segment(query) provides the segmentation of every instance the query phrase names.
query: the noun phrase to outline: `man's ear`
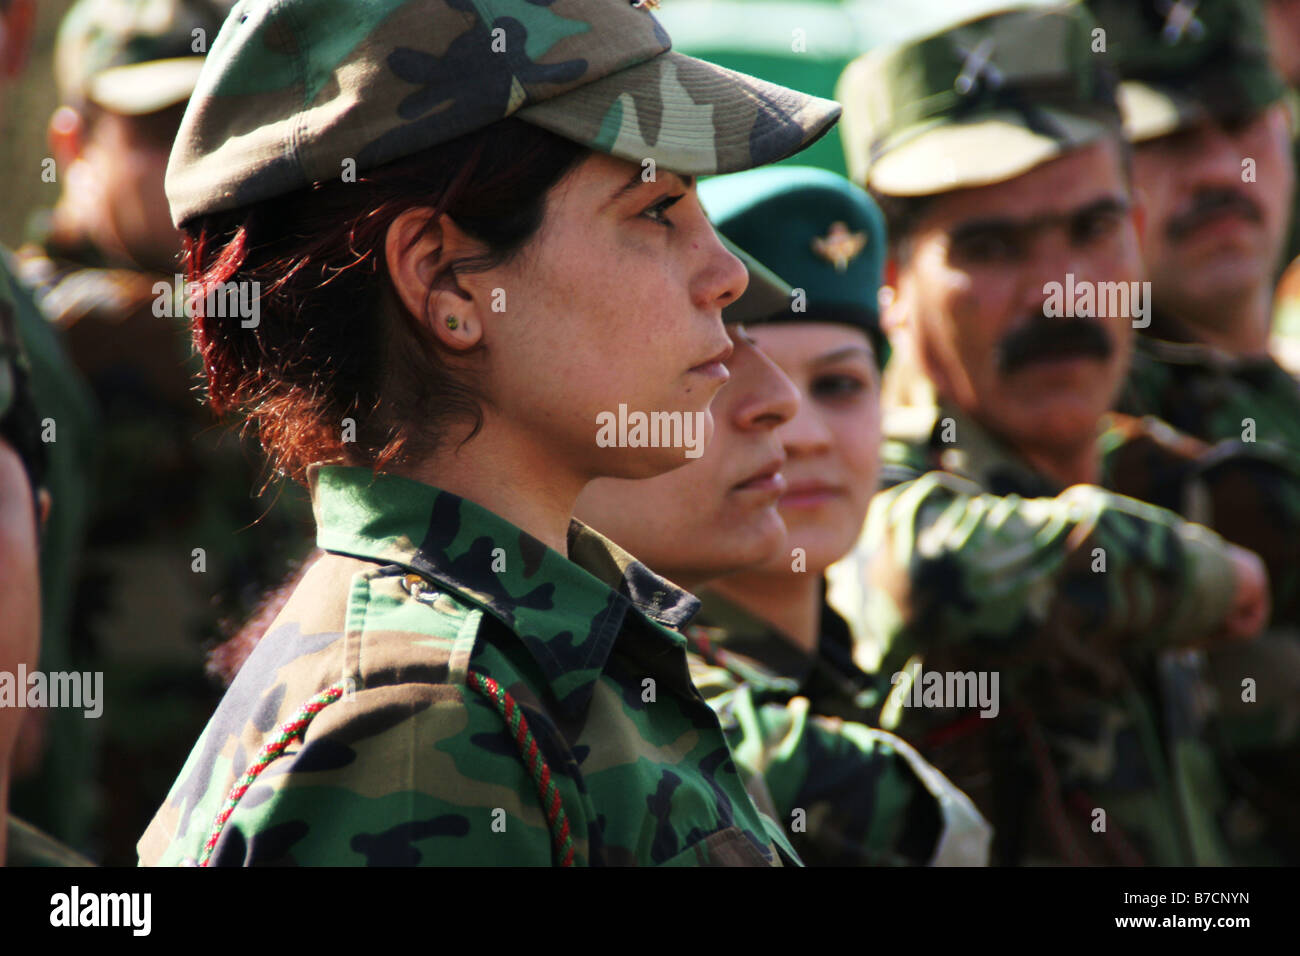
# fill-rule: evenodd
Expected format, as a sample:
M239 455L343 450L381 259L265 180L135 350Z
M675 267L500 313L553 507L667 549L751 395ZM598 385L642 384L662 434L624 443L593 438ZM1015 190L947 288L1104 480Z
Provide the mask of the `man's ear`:
M52 499L48 490L44 488L40 488L37 493L38 515L38 523L42 532L44 532L51 506Z
M50 119L47 130L47 142L58 169L64 170L81 155L85 147L87 124L84 115L73 107L65 105L55 110Z
M1144 244L1147 225L1147 209L1145 195L1140 189L1134 188L1132 194L1130 212L1140 248Z
M36 0L11 0L8 13L3 16L3 28L0 32L4 44L0 45L0 74L10 79L17 78L25 69L36 17Z
M881 328L893 343L905 324L905 314L899 299L899 267L897 259L892 254L886 258L884 266L884 281L878 293L878 302L881 318Z
M416 319L427 325L442 345L454 351L466 351L482 342L484 328L478 306L472 295L458 284L453 265L459 259L482 252L481 244L470 238L445 214L433 222L433 209L422 207L405 210L390 224L385 239L385 256L391 281L401 303Z

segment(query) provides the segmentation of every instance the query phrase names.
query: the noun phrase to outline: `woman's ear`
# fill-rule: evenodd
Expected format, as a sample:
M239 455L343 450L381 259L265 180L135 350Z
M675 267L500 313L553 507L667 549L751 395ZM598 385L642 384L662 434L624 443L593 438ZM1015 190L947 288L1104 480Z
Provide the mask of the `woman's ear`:
M401 303L418 320L426 324L440 343L452 351L466 351L480 344L483 334L483 325L477 304L469 293L458 284L452 265L456 260L482 252L481 245L462 232L446 214L432 223L433 210L424 207L406 210L391 223L385 236L385 256L391 281Z

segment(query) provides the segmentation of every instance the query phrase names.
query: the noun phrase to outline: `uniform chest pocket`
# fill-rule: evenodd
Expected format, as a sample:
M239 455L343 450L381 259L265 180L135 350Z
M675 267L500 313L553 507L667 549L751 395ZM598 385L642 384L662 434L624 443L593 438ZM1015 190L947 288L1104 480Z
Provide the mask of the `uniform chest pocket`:
M768 860L750 838L739 828L733 826L723 828L658 865L668 867L713 866L774 866L776 862Z

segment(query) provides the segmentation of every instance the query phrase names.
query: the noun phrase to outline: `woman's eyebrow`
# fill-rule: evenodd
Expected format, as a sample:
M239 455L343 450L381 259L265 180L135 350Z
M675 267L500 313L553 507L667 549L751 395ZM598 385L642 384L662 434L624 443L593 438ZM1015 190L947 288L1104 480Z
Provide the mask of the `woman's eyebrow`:
M875 356L870 347L862 345L851 345L816 357L810 364L815 367L830 364L859 355L870 361L874 361Z
M603 209L614 203L631 191L642 185L655 184L655 179L647 180L643 178L645 169L637 169L626 182L612 193L600 209ZM695 183L695 175L681 175L676 173L668 172L667 174L679 180L686 191L692 189Z

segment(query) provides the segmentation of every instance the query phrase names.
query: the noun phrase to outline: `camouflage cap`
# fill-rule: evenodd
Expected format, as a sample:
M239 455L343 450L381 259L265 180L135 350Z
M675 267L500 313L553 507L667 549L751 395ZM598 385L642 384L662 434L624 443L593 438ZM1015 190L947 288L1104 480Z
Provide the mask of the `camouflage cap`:
M603 153L689 175L734 171L782 159L821 137L839 116L839 105L672 52L669 37L642 0L381 0L363 4L323 0L241 0L215 41L173 148L165 185L177 225L197 215L243 206L339 176L346 159L358 172L459 137L512 115Z
M708 179L699 185L700 200L718 231L804 293L802 311L792 311L792 299L789 294L768 312L748 321L828 322L852 325L868 334L882 362L885 354L879 322L878 292L882 284L886 247L884 215L870 197L843 177L822 169L784 165Z
M1270 65L1260 0L1092 0L1088 5L1105 32L1106 54L1121 79L1118 94L1126 136L1135 143L1167 134L1212 116L1234 118L1253 114L1284 97L1286 86Z
M55 44L55 76L62 102L77 105L88 102L122 115L145 115L184 102L193 91L209 44L213 41L234 0L79 0L63 19Z
M835 91L845 110L841 133L852 180L893 196L925 195L1004 181L1069 151L1109 135L1119 135L1119 115L1114 96L1114 82L1101 57L1092 52L1096 22L1080 5L1007 9L892 49L871 51L848 65Z

